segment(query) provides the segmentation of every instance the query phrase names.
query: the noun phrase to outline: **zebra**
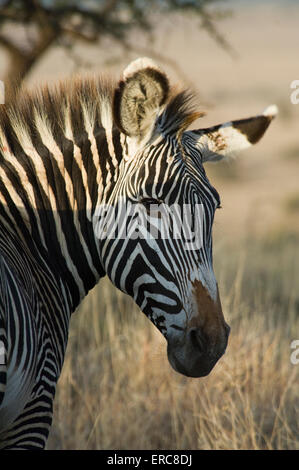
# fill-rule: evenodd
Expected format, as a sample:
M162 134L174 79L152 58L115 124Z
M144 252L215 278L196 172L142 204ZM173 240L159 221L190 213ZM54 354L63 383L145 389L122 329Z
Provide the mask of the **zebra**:
M208 180L204 167L205 162L218 161L259 141L277 112L274 104L257 116L200 129L187 129L204 113L197 111L192 91L171 87L168 77L154 61L148 58L139 58L128 65L118 82L104 76L71 78L51 87L47 85L36 90L20 92L18 99L0 107L0 341L3 359L0 365L0 442L3 449L41 449L45 447L51 424L55 388L62 368L67 342L70 318L82 300L101 278L107 275L116 287L133 298L142 311L165 336L169 363L177 372L190 377L200 377L208 375L227 347L229 328L224 319L212 258L212 225L216 209L220 207L220 195ZM145 216L139 228L144 233L161 218L151 207L189 206L193 215L187 222L192 225L196 220L195 207L201 207L201 243L187 249L184 237L134 237L129 233L124 237L106 237L101 208L109 206L118 214L124 201L133 205Z

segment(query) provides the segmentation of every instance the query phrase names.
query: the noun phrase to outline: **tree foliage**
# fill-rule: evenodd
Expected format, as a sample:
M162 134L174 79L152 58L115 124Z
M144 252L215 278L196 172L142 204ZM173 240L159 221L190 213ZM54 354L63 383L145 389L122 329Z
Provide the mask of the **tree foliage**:
M216 23L223 12L220 8L210 10L210 6L218 4L220 0L80 0L0 0L0 44L6 51L9 57L9 65L3 78L7 85L13 83L13 87L18 87L32 68L51 46L59 41L62 46L79 41L95 45L103 36L110 37L125 45L128 34L133 28L138 28L148 33L153 29L152 13L170 14L176 11L191 12L197 14L201 21L201 25L223 48L230 49L229 45L217 29ZM27 40L20 44L17 40L14 33L16 27L21 25L25 29Z

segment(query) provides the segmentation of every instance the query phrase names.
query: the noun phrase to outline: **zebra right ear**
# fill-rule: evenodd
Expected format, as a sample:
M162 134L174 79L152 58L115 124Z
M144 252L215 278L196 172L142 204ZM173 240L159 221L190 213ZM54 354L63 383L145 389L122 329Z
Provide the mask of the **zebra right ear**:
M124 71L123 78L119 83L114 95L113 109L114 115L114 120L120 131L129 136L142 140L152 129L155 123L160 107L167 101L169 93L169 82L166 76L151 59L145 58L134 60Z

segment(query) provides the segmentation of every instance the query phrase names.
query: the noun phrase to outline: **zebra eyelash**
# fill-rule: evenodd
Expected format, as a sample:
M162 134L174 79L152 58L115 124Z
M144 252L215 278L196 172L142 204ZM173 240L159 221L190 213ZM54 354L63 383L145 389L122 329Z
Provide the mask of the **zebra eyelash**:
M150 207L150 205L159 204L163 203L163 201L157 199L151 198L142 198L139 202L145 206L146 207Z

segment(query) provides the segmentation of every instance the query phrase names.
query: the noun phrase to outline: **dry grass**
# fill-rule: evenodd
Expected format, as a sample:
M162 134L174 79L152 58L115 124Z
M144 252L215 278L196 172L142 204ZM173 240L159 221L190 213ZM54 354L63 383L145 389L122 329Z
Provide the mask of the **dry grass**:
M225 315L232 327L228 350L207 379L191 379L183 377L171 370L167 362L164 339L138 310L130 299L117 291L105 279L87 299L73 319L66 359L56 396L54 422L48 448L81 449L299 449L299 408L298 379L299 367L290 363L290 342L299 336L299 293L298 289L299 267L298 240L275 238L270 241L249 244L239 247L237 255L228 246L215 248L216 270L220 285Z
M295 192L297 193L293 193L286 198L285 203L285 209L286 209L288 213L298 213L299 211L299 192Z

